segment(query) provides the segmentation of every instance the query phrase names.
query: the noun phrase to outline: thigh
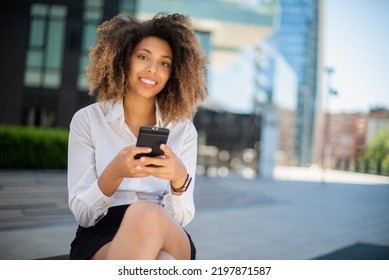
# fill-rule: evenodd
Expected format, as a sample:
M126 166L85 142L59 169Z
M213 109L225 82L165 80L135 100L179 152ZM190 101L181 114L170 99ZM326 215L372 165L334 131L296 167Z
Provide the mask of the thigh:
M91 258L91 260L105 260L106 258L107 253L111 244L111 242L108 242L108 243L102 246Z

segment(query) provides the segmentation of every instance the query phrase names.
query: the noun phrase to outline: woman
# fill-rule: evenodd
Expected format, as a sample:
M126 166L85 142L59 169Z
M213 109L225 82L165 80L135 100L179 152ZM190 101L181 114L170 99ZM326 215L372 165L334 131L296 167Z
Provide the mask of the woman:
M189 18L178 14L169 15L159 14L150 20L142 22L131 19L123 13L100 25L97 31L97 41L90 53L91 64L87 68L90 84L90 95L97 95L97 102L78 111L70 123L68 170L69 205L79 225L75 238L71 245L70 259L195 259L195 247L188 233L183 229L193 218L195 210L193 198L194 181L197 153L197 133L191 120L196 112L198 103L206 98L205 73L206 57L200 48ZM140 126L153 126L169 128L170 132L167 144L160 146L165 156L133 158L137 154L150 152L149 147L135 147Z

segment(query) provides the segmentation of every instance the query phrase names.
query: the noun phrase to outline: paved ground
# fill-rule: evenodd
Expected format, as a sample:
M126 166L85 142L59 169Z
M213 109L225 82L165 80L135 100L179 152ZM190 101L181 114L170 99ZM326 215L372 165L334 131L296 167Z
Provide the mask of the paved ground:
M316 169L288 168L277 168L275 174L277 180L247 180L240 178L214 178L198 177L195 196L197 208L195 219L187 228L197 245L199 259L283 259L288 260L311 259L344 247L360 242L389 246L389 178L385 177L330 171L324 173ZM68 253L70 243L75 233L76 224L67 206L66 175L64 171L4 171L0 172L0 259L33 259Z

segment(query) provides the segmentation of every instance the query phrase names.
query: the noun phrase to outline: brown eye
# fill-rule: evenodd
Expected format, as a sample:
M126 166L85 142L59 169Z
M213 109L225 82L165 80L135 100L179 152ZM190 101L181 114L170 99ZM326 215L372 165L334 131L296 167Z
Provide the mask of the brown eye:
M160 64L164 67L170 67L170 64L166 62L163 62Z

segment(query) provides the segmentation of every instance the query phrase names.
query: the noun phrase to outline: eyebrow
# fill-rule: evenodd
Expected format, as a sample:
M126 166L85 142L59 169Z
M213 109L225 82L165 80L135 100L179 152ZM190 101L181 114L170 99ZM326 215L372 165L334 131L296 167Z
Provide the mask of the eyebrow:
M153 53L148 49L144 48L142 49L138 49L138 51L142 50L147 52L151 54ZM171 60L172 61L173 61L172 57L171 57L167 55L162 55L163 58L167 58Z

